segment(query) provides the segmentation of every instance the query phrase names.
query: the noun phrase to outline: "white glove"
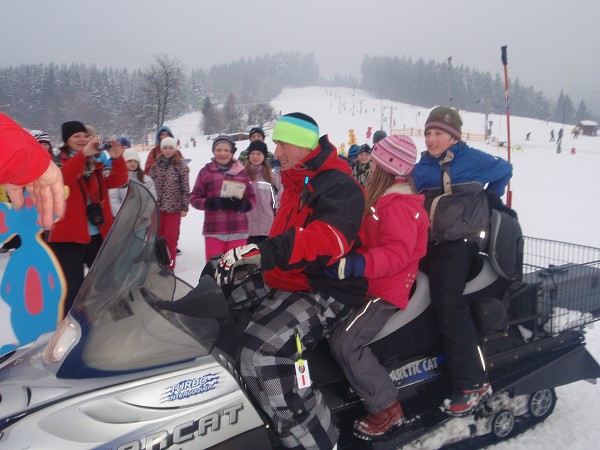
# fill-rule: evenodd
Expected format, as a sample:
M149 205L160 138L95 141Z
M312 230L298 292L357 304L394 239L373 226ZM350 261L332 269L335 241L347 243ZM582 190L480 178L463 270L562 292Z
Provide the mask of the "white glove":
M245 265L254 265L258 270L261 266L261 255L257 245L253 244L237 247L226 252L221 259L215 273L215 278L219 286L231 283L234 279L234 274L236 266Z

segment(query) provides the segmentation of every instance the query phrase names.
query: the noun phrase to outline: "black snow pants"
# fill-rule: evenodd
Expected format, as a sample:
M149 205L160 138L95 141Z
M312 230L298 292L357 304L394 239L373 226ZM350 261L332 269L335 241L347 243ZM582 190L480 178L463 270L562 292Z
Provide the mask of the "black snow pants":
M476 244L462 240L429 245L427 255L421 262L421 267L429 276L432 303L435 309L438 325L443 336L444 346L449 374L455 390L461 390L468 387L485 382L487 379L479 349L479 336L475 328L468 303L462 295L468 276L471 262L478 249Z

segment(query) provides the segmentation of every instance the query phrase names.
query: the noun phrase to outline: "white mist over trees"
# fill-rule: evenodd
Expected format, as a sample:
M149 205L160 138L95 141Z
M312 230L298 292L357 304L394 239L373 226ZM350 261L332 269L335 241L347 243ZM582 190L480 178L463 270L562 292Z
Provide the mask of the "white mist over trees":
M60 144L60 124L69 120L79 120L95 127L101 137L129 136L134 142L141 142L146 134L151 134L166 121L190 111L203 111L203 131L208 134L225 133L244 130L248 126L264 124L277 116L269 102L285 87L300 87L320 84L361 88L376 97L427 107L446 105L475 112L502 113L505 107L504 79L498 74L476 71L462 65L453 65L451 61L439 62L393 57L365 56L362 66L362 79L338 74L330 81L321 78L314 54L291 52L251 58L214 66L207 71L195 68L188 73L176 58L163 54L156 55L147 67L130 72L126 69L106 68L80 64L65 65L43 64L0 68L0 110L10 115L27 128L45 130L56 145ZM511 114L572 124L584 119L593 119L583 99L576 109L567 93L561 92L557 101L552 101L531 86L523 86L517 78L510 81L510 106Z
M406 103L423 106L446 105L474 112L487 113L499 113L505 109L505 80L497 73L493 78L491 72L479 72L463 65L457 66L451 63L451 59L442 63L431 60L426 62L421 58L414 62L409 58L366 56L361 67L362 80L359 87L375 96ZM582 99L576 112L569 96L561 92L557 101L553 102L531 86L523 86L517 78L510 81L509 94L511 114L515 115L565 123L575 123L581 120L590 119L591 115Z

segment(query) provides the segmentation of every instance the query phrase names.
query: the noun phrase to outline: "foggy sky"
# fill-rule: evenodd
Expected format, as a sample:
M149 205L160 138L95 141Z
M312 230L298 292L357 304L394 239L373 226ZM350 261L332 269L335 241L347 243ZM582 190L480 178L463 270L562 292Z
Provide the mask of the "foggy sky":
M3 0L0 12L3 20L0 29L0 67L23 64L56 63L92 63L98 66L135 69L147 66L155 54L164 53L178 58L186 69L199 68L208 69L211 65L283 51L315 52L322 75L328 77L336 73L360 76L360 65L365 54L431 59L442 62L452 55L452 64L504 75L499 51L502 45L508 45L508 70L510 78L542 91L554 100L562 88L571 96L576 106L582 97L589 108L600 112L600 62L598 44L600 40L600 0L563 1L521 0L486 1L482 0L427 1L381 0L169 0Z

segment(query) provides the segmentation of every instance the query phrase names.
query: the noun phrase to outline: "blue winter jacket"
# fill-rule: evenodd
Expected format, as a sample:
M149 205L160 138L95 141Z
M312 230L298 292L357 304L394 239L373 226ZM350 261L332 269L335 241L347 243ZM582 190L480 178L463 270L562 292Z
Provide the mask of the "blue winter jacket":
M460 141L447 149L454 153L454 157L449 166L450 168L451 184L458 184L478 181L484 186L488 184L487 188L502 196L509 181L512 176L512 165L505 160L467 146L465 142ZM445 157L446 152L437 157L432 157L428 152L423 151L419 162L415 165L413 175L417 192L430 188L442 188L442 172L439 162Z

